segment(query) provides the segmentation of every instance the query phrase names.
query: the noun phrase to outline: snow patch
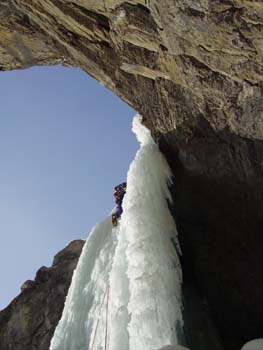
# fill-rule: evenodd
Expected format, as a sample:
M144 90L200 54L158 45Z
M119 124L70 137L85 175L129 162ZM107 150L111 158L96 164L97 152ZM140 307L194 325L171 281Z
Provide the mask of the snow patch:
M261 339L256 339L249 342L244 345L241 350L263 350L263 338L259 338Z

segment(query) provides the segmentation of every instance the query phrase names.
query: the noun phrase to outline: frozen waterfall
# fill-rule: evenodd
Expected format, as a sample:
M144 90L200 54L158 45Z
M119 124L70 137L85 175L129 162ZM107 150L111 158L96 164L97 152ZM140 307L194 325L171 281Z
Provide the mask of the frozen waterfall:
M112 226L111 216L95 226L89 236L84 247L77 267L74 273L62 316L51 342L50 350L155 350L170 345L175 349L179 343L177 331L178 325L182 325L181 300L181 285L182 281L181 270L177 252L180 250L177 240L176 226L168 208L167 200L171 200L167 184L170 180L171 174L168 164L153 141L149 131L140 123L140 116L135 116L133 124L133 130L136 134L141 146L135 158L130 167L127 178L127 191L123 203L123 214L116 228Z

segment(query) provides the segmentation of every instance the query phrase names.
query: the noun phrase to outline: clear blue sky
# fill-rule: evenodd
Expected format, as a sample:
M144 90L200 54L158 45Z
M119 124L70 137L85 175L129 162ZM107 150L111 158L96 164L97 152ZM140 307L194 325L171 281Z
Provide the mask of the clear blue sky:
M86 238L93 225L104 218L114 206L113 187L126 179L127 170L138 148L138 144L131 130L131 123L135 112L105 88L80 70L58 67L38 67L27 70L0 73L0 93L1 97L0 114L0 158L1 162L0 181L0 244L1 248L0 261L0 309L4 308L20 291L21 284L28 279L33 279L38 268L44 265L49 267L54 255L73 239Z

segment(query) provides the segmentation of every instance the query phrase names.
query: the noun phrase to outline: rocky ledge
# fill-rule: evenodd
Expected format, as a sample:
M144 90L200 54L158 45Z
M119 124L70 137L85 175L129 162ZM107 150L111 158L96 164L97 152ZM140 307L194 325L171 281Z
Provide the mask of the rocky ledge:
M14 299L9 306L0 312L0 350L48 350L55 328L61 316L63 309L66 295L71 282L73 272L77 264L84 242L83 240L75 240L55 256L51 267L42 267L38 270L34 281L26 281L21 288L21 294Z

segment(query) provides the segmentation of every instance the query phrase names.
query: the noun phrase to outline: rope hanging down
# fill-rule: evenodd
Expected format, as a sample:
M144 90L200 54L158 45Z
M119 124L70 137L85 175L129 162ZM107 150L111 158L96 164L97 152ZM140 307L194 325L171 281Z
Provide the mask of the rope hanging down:
M95 342L97 331L100 319L102 309L103 303L104 305L105 298L108 293L109 287L107 287L105 291L104 296L102 302L100 306L99 316L98 317L96 326L94 334L92 343L91 350L93 350Z
M108 337L108 318L109 302L109 286L108 288L107 298L106 311L106 322L105 337L105 350L107 350L107 345L108 341L107 343Z

